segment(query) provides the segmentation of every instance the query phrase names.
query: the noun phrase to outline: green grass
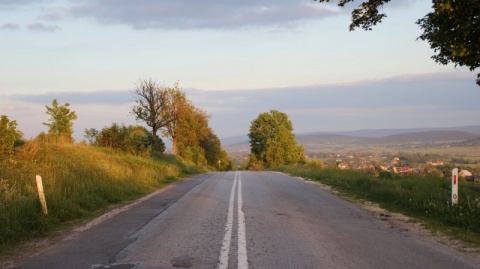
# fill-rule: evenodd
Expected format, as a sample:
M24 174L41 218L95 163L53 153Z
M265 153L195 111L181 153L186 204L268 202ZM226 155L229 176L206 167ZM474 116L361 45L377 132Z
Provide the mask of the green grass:
M344 195L377 203L382 207L396 212L400 212L423 221L433 230L442 231L460 240L480 246L480 185L467 182L459 182L459 205L451 205L451 183L449 179L439 177L415 175L395 176L388 174L377 176L372 172L351 170L342 170L331 168L321 168L304 165L293 165L278 168L277 170L293 175L314 180L333 187Z
M13 244L39 236L44 236L70 222L95 216L101 211L114 204L132 200L154 191L174 181L179 177L202 172L201 168L189 166L184 164L174 156L158 155L151 158L138 157L105 149L96 148L86 145L70 145L48 144L31 141L21 148L13 155L7 156L0 156L0 250L7 248ZM36 175L42 176L49 215L42 214L35 182Z

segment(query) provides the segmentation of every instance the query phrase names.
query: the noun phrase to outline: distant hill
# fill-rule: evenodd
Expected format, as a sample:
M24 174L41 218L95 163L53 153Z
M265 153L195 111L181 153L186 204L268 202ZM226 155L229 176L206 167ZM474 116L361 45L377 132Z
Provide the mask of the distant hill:
M297 134L296 137L298 143L303 145L306 151L312 150L313 151L320 149L340 149L347 146L383 146L387 147L394 146L405 146L405 147L422 145L425 146L433 146L437 144L448 144L452 146L459 146L478 145L480 142L480 125L478 126L471 126L447 128L423 129L391 129L369 130L362 130L347 132L325 133L317 132L319 133ZM229 152L250 152L248 138L245 134L245 136L239 136L228 139L222 139L222 146ZM229 145L228 142L236 142Z
M454 131L467 132L475 134L480 134L480 125L474 125L472 126L449 127L441 128L418 128L396 129L368 129L349 131L318 132L302 133L296 134L297 139L304 136L311 137L318 135L338 135L354 137L383 137L407 133L429 132L432 131ZM221 141L222 145L225 146L237 144L248 141L248 137L245 133L245 135L241 135L232 137L222 138Z
M382 137L406 133L428 132L431 131L456 131L467 132L471 133L480 134L480 125L474 125L472 126L449 127L441 128L418 128L396 129L366 129L350 131L345 131L323 132L315 132L311 133L297 134L297 136L309 135L324 134L334 134L350 136L357 137Z
M460 131L427 131L425 132L419 132L407 133L399 134L376 138L370 138L365 140L366 143L373 144L392 144L415 143L434 143L447 142L462 141L471 140L480 137L480 134L473 133Z
M475 139L460 142L452 143L452 146L459 147L475 147L480 146L480 137Z
M239 135L241 136L237 136L224 138L221 139L221 143L223 146L228 145L232 145L248 141L249 140L248 135Z

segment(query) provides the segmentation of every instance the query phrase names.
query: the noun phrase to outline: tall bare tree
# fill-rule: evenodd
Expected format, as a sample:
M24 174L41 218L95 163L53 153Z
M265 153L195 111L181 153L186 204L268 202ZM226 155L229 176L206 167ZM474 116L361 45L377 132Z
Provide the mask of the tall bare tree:
M176 118L169 112L168 97L168 92L165 86L159 86L153 79L140 79L135 90L133 90L136 105L133 106L132 113L138 121L142 121L150 127L153 139L153 144L155 148L159 148L159 145L163 145L162 139L157 135L161 128L172 122ZM164 147L159 151L164 151Z

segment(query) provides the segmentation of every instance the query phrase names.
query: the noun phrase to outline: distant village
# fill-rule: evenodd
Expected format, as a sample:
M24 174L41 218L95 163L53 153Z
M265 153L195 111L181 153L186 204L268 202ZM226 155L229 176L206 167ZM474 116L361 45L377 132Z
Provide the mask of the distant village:
M321 159L326 167L336 167L340 169L369 170L380 172L395 174L417 173L418 174L431 174L446 177L450 176L452 168L459 168L459 177L472 181L476 180L480 182L480 168L478 162L475 162L461 158L453 158L437 154L422 154L400 153L395 154L389 153L376 154L362 153L329 153L309 154L307 157L311 159Z

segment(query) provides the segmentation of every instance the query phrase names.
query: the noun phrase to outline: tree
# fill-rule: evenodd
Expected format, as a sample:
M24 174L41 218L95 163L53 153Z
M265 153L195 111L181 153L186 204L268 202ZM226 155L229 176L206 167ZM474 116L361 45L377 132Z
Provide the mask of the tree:
M445 65L452 62L456 66L466 66L472 71L480 66L480 50L478 44L480 44L480 0L433 0L433 11L427 14L416 22L423 30L423 34L418 39L429 42L431 48L436 54L431 57L435 62ZM359 27L371 31L373 26L382 21L387 15L378 11L387 3L391 0L369 0L362 2L359 8L352 10L352 21L350 25L350 32ZM339 0L337 5L342 7L346 4L355 0ZM476 84L480 86L480 72L477 76ZM313 0L320 2L332 2L332 0Z
M255 157L256 162L260 162L262 165L254 164L258 166L270 167L301 162L305 160L303 151L303 147L296 145L296 140L294 134L292 133L293 129L291 122L286 114L275 110L270 110L272 111L260 114L256 119L252 121L249 133L251 152Z
M210 132L207 137L206 137L200 141L200 147L203 148L207 162L209 166L214 167L219 170L227 170L231 168L231 162L228 158L226 151L222 149L220 139L215 135L210 128Z
M110 148L122 151L126 153L138 155L146 155L150 152L152 144L151 134L144 126L126 126L123 124L112 123L111 127L104 127L100 132L92 128L84 131L92 145Z
M200 141L206 138L211 131L208 124L209 115L203 110L196 108L190 103L182 117L178 119L178 124L176 128L178 137L177 147L178 145L178 155L183 158L191 161L198 165L207 165L207 161L205 157L205 151L200 145Z
M10 154L12 153L16 143L20 140L23 135L21 131L17 130L17 122L14 120L10 121L6 115L1 115L0 120L0 152Z
M172 138L172 154L177 155L177 145L179 132L179 128L180 122L186 115L190 106L192 106L189 100L187 100L185 93L178 87L178 83L176 83L173 88L167 88L167 98L166 105L167 107L166 112L174 119L168 123L164 126L163 133L166 136Z
M97 136L99 133L99 131L94 128L89 128L91 129L85 129L84 134L84 136L87 140L89 144L94 144L96 140Z
M201 109L197 108L190 103L186 108L186 109L182 116L178 121L177 131L178 137L178 143L188 146L194 146L199 145L200 141L208 136L211 130L210 130L208 121L210 116L207 112Z
M132 109L132 113L138 121L142 121L150 127L153 140L153 146L163 152L164 150L164 143L158 135L160 129L175 119L172 115L168 113L168 92L165 87L160 87L153 79L141 79L138 83L136 89L132 91L136 99L135 100L136 105Z
M49 123L42 123L49 127L48 133L49 137L56 141L66 141L72 144L74 140L72 136L73 132L73 120L77 119L76 113L69 108L70 104L66 103L60 106L58 103L57 99L53 99L51 107L46 106L46 114L50 115Z
M467 66L472 71L480 66L480 0L446 0L442 1L433 1L433 6L434 12L429 13L423 18L416 22L425 32L418 38L429 42L430 46L437 54L430 57L437 62L445 65L451 62L459 66ZM480 72L477 76L476 84L480 86Z

